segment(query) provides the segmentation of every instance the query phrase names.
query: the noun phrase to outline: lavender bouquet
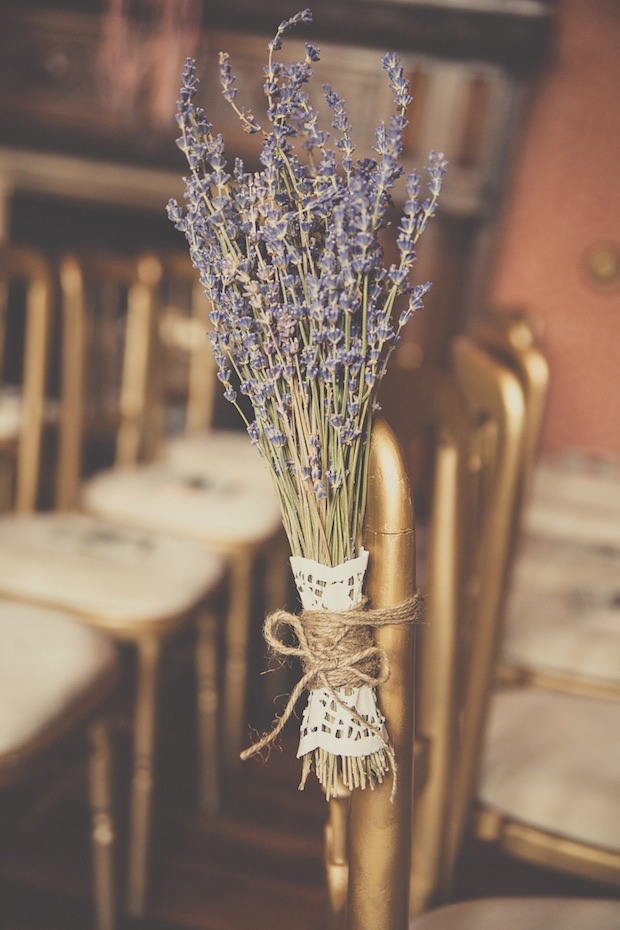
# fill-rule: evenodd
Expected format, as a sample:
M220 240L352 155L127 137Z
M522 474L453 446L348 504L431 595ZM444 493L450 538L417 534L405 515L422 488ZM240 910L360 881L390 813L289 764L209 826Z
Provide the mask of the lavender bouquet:
M188 241L191 258L212 306L210 336L225 396L238 409L273 478L293 556L292 564L305 610L342 610L360 604L367 556L362 545L370 438L379 385L404 325L420 307L430 284L410 284L416 243L434 213L445 170L443 154L431 153L428 167L428 195L421 197L422 182L414 170L406 179L406 196L397 236L399 261L386 267L380 236L387 223L393 187L404 170L399 160L411 95L397 55L387 54L381 59L395 97L390 123L381 122L376 131L373 157L354 158L355 147L344 103L330 85L322 86L333 132L325 131L305 89L320 52L306 42L304 60L288 64L275 60L285 32L312 19L306 9L281 23L269 45L263 81L267 124L239 104L228 54L220 53L221 88L247 132L262 134L261 170L249 171L239 157L227 171L223 140L194 101L198 84L195 61L187 59L176 116L181 133L178 144L189 162L185 209L171 199L167 214ZM386 737L373 688L364 682L355 687L335 687L321 675L304 677L314 683L302 723L303 783L312 764L329 795L337 774L349 785L375 785L389 769ZM396 315L395 300L405 294L405 307ZM251 405L239 404L239 394L247 396Z

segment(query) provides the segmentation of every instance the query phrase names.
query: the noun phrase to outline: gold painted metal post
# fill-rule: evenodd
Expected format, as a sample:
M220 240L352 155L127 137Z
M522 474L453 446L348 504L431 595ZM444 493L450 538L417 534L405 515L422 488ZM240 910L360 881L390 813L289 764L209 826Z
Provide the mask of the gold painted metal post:
M354 790L351 798L349 888L347 930L407 930L411 841L414 678L414 631L411 625L387 626L376 630L376 643L387 651L391 672L389 681L379 688L379 703L395 750L398 767L398 786L394 802L389 801L392 788L391 776L375 790ZM372 607L380 608L396 605L415 593L415 540L413 506L404 461L392 431L382 421L375 423L370 460L365 544L370 553L368 591Z

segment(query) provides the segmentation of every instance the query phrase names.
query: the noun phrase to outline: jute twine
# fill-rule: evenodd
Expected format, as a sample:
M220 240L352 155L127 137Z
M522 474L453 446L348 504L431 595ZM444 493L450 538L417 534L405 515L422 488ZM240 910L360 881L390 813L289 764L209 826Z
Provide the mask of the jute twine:
M391 766L393 779L392 798L396 794L397 766L393 747L383 730L372 725L341 700L335 689L359 686L363 684L375 687L384 684L391 677L388 657L384 649L374 644L372 630L380 627L414 623L421 619L422 599L417 593L396 606L376 609L367 609L364 602L357 607L341 611L321 610L303 610L299 616L280 609L266 616L263 629L265 639L274 654L281 657L296 657L301 660L303 673L290 695L286 707L269 732L240 754L244 760L270 746L278 736L289 718L304 690L324 688L336 705L346 710L358 724L379 737ZM287 627L293 631L297 640L297 646L287 644L285 637Z

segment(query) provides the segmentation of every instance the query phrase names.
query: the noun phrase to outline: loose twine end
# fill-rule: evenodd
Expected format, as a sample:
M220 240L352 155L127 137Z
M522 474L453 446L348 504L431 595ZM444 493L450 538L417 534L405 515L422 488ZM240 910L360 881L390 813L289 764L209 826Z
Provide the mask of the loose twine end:
M290 695L284 711L274 724L273 728L240 754L241 759L245 760L269 747L277 738L291 715L303 691L319 687L326 689L333 701L349 712L357 723L369 730L381 740L383 752L392 772L392 785L391 800L395 798L397 782L397 764L394 749L384 729L370 724L344 703L336 692L336 688L355 687L365 684L375 687L384 684L390 677L389 661L385 650L373 644L372 630L387 625L409 624L421 621L423 598L417 593L396 606L376 609L367 609L365 604L344 611L304 610L299 616L280 609L266 616L263 629L265 639L274 654L279 657L295 657L301 660L303 673ZM297 646L286 644L283 633L287 627L293 631L297 640ZM310 762L304 758L304 772L307 778ZM347 766L341 762L341 770L346 772ZM376 780L383 781L382 773Z

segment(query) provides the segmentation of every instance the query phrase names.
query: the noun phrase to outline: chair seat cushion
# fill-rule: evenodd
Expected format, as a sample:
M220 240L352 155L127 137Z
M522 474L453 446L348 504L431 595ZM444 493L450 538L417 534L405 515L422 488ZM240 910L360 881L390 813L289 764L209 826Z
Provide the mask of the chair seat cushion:
M71 611L113 628L149 623L174 625L176 621L210 592L223 576L223 562L203 546L162 534L133 530L81 514L41 513L0 518L0 594L43 603Z
M504 661L521 668L580 676L604 682L620 684L620 549L601 548L526 536L522 541L520 554L515 564L510 595L507 604L502 653Z
M492 898L459 903L428 912L411 923L410 930L617 930L620 926L620 901L588 899L535 897L531 898Z
M56 724L67 710L79 704L85 695L106 679L115 668L116 652L110 639L61 612L32 605L0 599L0 760L19 752L35 740L44 739L45 731Z
M218 549L253 546L273 537L281 528L281 514L279 505L268 474L246 436L243 444L231 443L227 453L211 458L206 448L204 455L190 456L189 449L180 446L164 460L134 468L108 470L97 475L84 485L82 507L90 513L135 526L147 526L204 543Z
M270 472L258 449L254 446L245 430L229 430L219 429L206 432L179 436L167 441L162 448L162 459L177 472L192 471L196 470L210 476L221 475L242 483L260 487L275 496Z
M609 460L565 455L552 459L543 460L538 464L533 478L532 495L524 514L524 524L527 531L550 538L568 539L596 546L611 546L620 549L620 463Z
M532 688L499 690L493 697L485 741L479 799L481 804L515 820L548 832L602 848L620 851L620 702L548 692Z

